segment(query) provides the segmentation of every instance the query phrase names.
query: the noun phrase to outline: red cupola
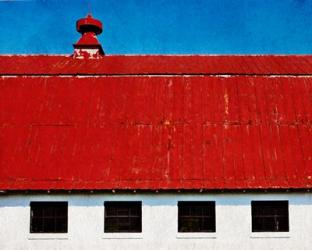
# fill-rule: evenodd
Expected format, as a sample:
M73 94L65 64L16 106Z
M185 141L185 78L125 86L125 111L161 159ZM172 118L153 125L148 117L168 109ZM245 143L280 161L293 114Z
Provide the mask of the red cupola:
M87 17L80 19L76 22L76 28L78 32L82 34L81 38L79 40L76 44L72 45L74 46L74 58L98 58L104 55L104 52L102 47L97 38L98 34L102 33L103 27L102 22L92 17L91 14L88 14Z

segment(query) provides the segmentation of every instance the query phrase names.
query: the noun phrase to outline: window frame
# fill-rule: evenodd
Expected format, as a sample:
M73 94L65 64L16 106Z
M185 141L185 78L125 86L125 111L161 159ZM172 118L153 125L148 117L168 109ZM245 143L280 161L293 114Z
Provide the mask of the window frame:
M29 235L37 237L38 236L42 235L44 237L43 238L48 236L57 237L62 237L62 235L67 235L68 233L68 201L31 201L29 207L30 214L29 227ZM44 225L44 220L48 220L46 219L54 220L54 230L45 230L43 227L42 230L35 230L36 226L34 224L34 220L42 220L41 224L42 222ZM53 210L49 211L53 213L53 215L45 216L44 215L40 216L35 216L34 214L34 210L40 208L42 205L41 209L42 209L41 213L44 213L44 209L52 205L59 204L60 206L58 207L51 207L52 209ZM62 220L62 218L65 222L65 224L64 228L59 231L57 231L56 226L57 220ZM65 209L65 211L64 216L55 216L56 211L55 210L56 208L61 209ZM61 206L62 204L64 207Z
M286 236L290 231L289 209L289 201L287 200L252 200L251 203L251 231L252 235L264 235L269 234L267 235L274 234L272 235L279 234L284 235ZM277 221L278 223L277 218L281 218L286 220L286 225L285 229L278 230L278 228L273 230L269 228L267 229L260 228L255 228L255 221L257 218L261 220L266 220L270 218L275 219L275 224ZM257 204L259 207L262 202L265 207L261 209L263 209L270 206L270 202L272 204L276 204L272 207L276 206L276 210L279 207L286 211L283 211L281 213L285 212L285 214L275 214L279 211L278 210L272 211L272 214L267 214L258 215L256 214ZM274 229L277 226L279 225L274 225ZM263 225L266 222L262 222ZM287 206L285 207L282 206Z
M211 200L207 201L178 201L177 206L177 231L178 233L177 238L200 237L207 237L209 234L212 238L216 238L216 231L217 233L216 226L216 201L212 201ZM206 229L208 230L181 231L181 225L183 217L191 217L192 215L189 215L181 216L181 213L182 205L190 206L196 204L197 206L201 206L208 205L208 210L212 210L212 215L193 215L194 216L201 219L212 219L213 223L212 228Z
M105 201L104 204L104 238L141 238L142 236L143 230L142 201ZM138 229L134 229L126 230L127 229L119 230L113 230L111 231L108 227L107 229L108 219L112 219L113 218L117 219L118 222L120 218L128 218L128 220L132 218L133 219L137 218L139 222L138 223ZM127 207L129 208L128 213L128 215L131 213L131 204L134 210L137 205L137 215L130 215L130 216L122 215L107 215L108 210L108 206L112 206L110 205L121 206L118 208ZM117 225L118 228L121 225ZM131 227L131 225L128 226Z

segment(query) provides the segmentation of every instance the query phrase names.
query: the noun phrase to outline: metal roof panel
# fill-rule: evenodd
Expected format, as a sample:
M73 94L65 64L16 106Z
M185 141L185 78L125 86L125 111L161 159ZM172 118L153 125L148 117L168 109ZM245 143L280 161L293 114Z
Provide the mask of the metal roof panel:
M144 75L71 77L53 76L15 76L0 76L0 190L43 190L52 189L65 190L76 189L85 190L102 189L146 189L150 190L165 189L297 189L312 188L312 142L311 116L312 78L308 76L269 76L265 75L211 76L150 76ZM276 72L281 72L286 69L278 68ZM34 68L31 72L41 71ZM148 72L141 69L137 72Z

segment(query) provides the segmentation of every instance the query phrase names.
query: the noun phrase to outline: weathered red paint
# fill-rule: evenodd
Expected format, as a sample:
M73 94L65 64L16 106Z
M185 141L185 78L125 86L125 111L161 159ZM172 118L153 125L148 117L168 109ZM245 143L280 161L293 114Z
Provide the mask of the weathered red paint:
M23 75L27 74L48 75L71 75L75 74L86 75L102 74L106 75L119 74L128 74L132 75L141 74L158 74L162 75L171 74L176 74L180 75L189 74L210 74L214 75L225 74L254 75L310 75L312 71L312 56L264 56L262 55L248 56L159 56L154 55L138 56L112 56L106 55L105 57L95 60L85 60L77 59L67 56L26 55L24 56L9 55L5 56L0 56L0 74L18 74Z
M138 189L152 190L167 189L307 189L312 187L312 129L311 125L312 95L312 57L308 56L107 56L102 59L82 60L59 56L0 56L0 183L0 190L44 190L51 189L64 190L77 189L81 190ZM75 75L90 75L81 77Z

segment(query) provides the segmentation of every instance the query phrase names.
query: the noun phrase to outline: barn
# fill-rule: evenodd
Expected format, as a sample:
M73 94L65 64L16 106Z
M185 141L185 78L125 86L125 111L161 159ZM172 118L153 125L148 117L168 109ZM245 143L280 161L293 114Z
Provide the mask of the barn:
M83 35L75 45L73 55L0 55L0 250L22 249L40 250L69 249L96 249L201 250L205 249L276 250L310 250L312 245L312 129L312 55L302 55L106 55L96 36L102 32L102 23L90 15L77 21L77 30Z

